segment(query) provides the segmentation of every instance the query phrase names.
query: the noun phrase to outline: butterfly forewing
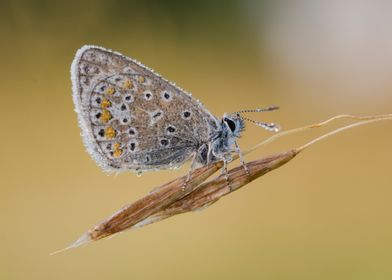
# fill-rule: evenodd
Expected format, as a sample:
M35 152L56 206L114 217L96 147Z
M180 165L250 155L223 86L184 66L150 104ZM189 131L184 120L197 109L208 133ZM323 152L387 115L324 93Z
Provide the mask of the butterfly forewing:
M78 51L71 67L74 101L80 124L85 144L90 154L102 168L108 171L129 169L140 171L176 167L184 163L203 143L207 143L217 126L217 119L206 110L201 103L182 90L139 63L120 54L99 47L85 46Z

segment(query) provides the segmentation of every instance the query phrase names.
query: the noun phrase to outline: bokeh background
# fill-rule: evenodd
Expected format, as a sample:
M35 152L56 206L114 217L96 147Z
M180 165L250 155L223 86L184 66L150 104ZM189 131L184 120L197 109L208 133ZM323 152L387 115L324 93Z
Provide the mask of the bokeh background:
M0 5L1 117L0 256L0 279L306 279L392 279L392 190L391 157L392 126L390 122L378 123L344 132L314 146L287 165L250 184L204 211L183 215L74 250L53 256L48 253L66 246L89 228L124 205L142 196L154 187L187 172L188 165L179 170L148 173L139 178L132 173L107 176L97 167L84 150L71 97L70 64L77 49L85 44L95 44L119 51L142 62L194 94L217 116L240 109L276 104L282 106L280 111L250 116L258 120L277 122L286 129L317 122L341 113L368 115L392 112L392 2L375 0L275 1L173 1L129 1L123 0L97 1L2 1ZM323 129L282 139L249 156L247 160L300 145L327 130ZM250 124L239 143L244 150L271 134Z

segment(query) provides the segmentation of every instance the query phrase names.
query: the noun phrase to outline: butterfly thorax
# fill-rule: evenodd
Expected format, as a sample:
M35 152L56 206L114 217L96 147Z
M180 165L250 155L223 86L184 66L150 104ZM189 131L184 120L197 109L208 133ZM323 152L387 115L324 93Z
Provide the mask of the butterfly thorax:
M237 138L241 136L241 132L246 128L242 119L238 117L225 114L223 118L219 122L219 128L211 136L208 142L201 145L199 149L198 148L197 160L201 165L205 165L209 163L224 159L230 158L235 143Z

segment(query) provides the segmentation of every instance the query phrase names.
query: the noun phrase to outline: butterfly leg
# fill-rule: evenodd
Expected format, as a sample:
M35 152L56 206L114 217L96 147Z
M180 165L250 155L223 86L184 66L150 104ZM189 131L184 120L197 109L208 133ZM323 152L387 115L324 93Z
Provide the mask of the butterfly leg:
M221 170L222 175L226 176L225 177L226 182L230 188L229 176L228 172L228 168L227 166L228 164L231 160L232 159L230 154L225 154L227 155L220 155L218 158L223 161L223 166Z
M211 152L214 157L218 159L218 161L223 161L223 165L221 173L224 174L226 182L230 188L229 178L229 175L227 169L228 169L227 167L228 163L232 160L231 154L230 153L226 154L215 154L213 150Z
M232 188L229 180L229 176L227 168L228 161L229 162L231 161L229 160L225 157L223 157L223 161L222 174L224 174L226 182L227 185L231 192L232 190Z
M247 175L249 175L249 169L246 165L244 159L244 157L241 151L237 142L236 140L235 143L235 150L236 152L239 156L241 164L243 167Z
M185 189L187 185L191 178L191 175L194 170L196 166L196 161L197 153L195 152L192 158L192 161L191 166L188 172L187 177L182 187L182 191L185 191Z
M211 144L208 144L207 160L207 164L208 166L211 162L211 155L213 154L212 151Z
M223 158L223 162L224 164L222 170L222 174L226 175L225 176L226 181L228 182L229 178L228 172L227 169L228 169L227 166L228 160L225 158Z

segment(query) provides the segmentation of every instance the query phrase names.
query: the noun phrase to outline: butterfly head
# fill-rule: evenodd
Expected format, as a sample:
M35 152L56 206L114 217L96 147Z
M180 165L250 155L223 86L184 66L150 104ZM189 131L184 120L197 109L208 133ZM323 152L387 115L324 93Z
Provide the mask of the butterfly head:
M229 114L224 114L222 121L222 131L227 132L227 136L231 138L238 138L245 127L245 121L248 121L267 130L275 132L279 131L280 127L274 123L266 123L253 120L243 116L243 113L261 112L277 110L278 109L277 105L265 108L248 110L244 110Z
M242 132L245 128L245 121L250 122L267 130L275 132L279 131L279 126L273 123L266 123L253 120L248 118L243 115L245 113L261 112L268 111L272 111L278 109L275 105L270 107L266 108L247 110L243 110L229 114L225 113L222 118L220 122L221 123L220 130L214 135L210 144L210 149L202 147L201 152L199 157L201 162L206 162L213 161L217 159L220 159L232 151L233 144L238 146L236 143L236 139L239 138ZM210 154L207 150L211 150Z
M227 135L231 137L235 138L239 137L242 131L244 130L245 126L243 118L238 114L234 115L228 114L224 114L223 118L222 119L222 130L227 132Z

